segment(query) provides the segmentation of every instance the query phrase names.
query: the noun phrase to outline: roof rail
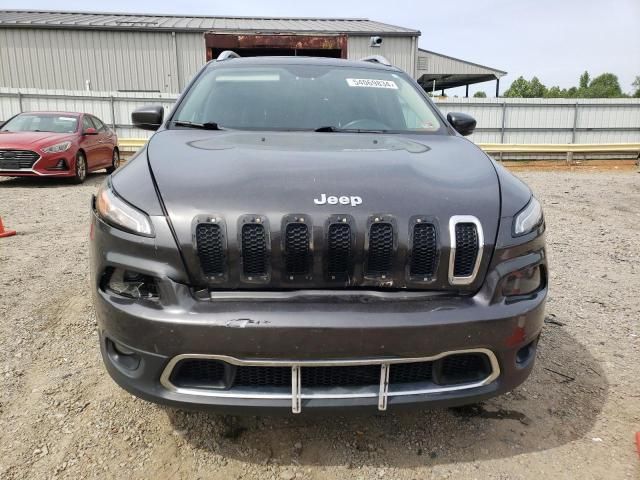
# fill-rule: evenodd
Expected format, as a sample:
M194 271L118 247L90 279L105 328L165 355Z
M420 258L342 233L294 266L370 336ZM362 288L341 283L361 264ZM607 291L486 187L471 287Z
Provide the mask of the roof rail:
M373 56L368 56L361 59L361 61L376 63L377 63L388 66L392 66L391 62L386 58L384 56L378 55L371 55Z
M229 50L224 50L226 51L221 52L217 58L216 61L221 61L226 60L230 58L241 58L240 55L233 51Z

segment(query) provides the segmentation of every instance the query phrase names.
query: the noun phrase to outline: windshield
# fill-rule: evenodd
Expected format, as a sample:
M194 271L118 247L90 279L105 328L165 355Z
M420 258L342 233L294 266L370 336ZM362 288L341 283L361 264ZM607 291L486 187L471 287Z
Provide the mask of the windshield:
M41 132L64 133L74 133L77 128L78 121L77 117L57 114L20 114L3 125L0 131L17 132Z
M215 68L205 71L187 94L173 117L171 122L214 123L223 128L279 130L313 130L324 128L328 131L340 131L436 132L441 126L438 117L424 98L403 74L385 70L321 65L280 65L274 66Z

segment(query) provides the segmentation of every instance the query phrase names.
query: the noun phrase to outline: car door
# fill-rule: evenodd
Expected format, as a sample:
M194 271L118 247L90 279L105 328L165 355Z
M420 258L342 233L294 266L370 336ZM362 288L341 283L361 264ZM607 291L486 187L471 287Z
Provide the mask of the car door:
M113 147L113 132L98 118L92 115L91 119L95 126L98 133L98 140L99 162L99 166L107 166L111 164Z
M99 135L96 128L89 115L83 115L82 120L82 129L81 138L79 142L80 147L84 150L87 163L88 170L96 169L100 162L99 158L100 156L98 139ZM87 133L91 129L96 130L96 134L91 134Z

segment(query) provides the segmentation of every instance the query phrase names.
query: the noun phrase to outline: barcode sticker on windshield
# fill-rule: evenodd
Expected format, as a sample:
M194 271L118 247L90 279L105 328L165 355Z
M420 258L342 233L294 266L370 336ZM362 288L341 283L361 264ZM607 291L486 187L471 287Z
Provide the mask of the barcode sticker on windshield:
M349 86L354 87L382 88L391 89L399 89L395 82L387 80L367 79L359 79L347 78L346 80Z

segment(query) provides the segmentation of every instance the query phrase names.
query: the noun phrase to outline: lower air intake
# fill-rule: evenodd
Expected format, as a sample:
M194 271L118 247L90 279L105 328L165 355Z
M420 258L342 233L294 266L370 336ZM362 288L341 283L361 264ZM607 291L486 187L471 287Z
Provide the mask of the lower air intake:
M201 358L189 358L177 362L170 376L171 383L177 387L186 388L221 389L246 388L265 389L278 388L291 389L292 373L290 365L275 366L267 365L234 365L221 360ZM483 353L457 353L432 361L427 360L405 363L390 363L389 368L389 385L427 384L444 386L477 382L486 379L492 372L492 366L488 356ZM381 378L381 365L378 363L361 365L301 366L301 388L317 389L379 386Z

